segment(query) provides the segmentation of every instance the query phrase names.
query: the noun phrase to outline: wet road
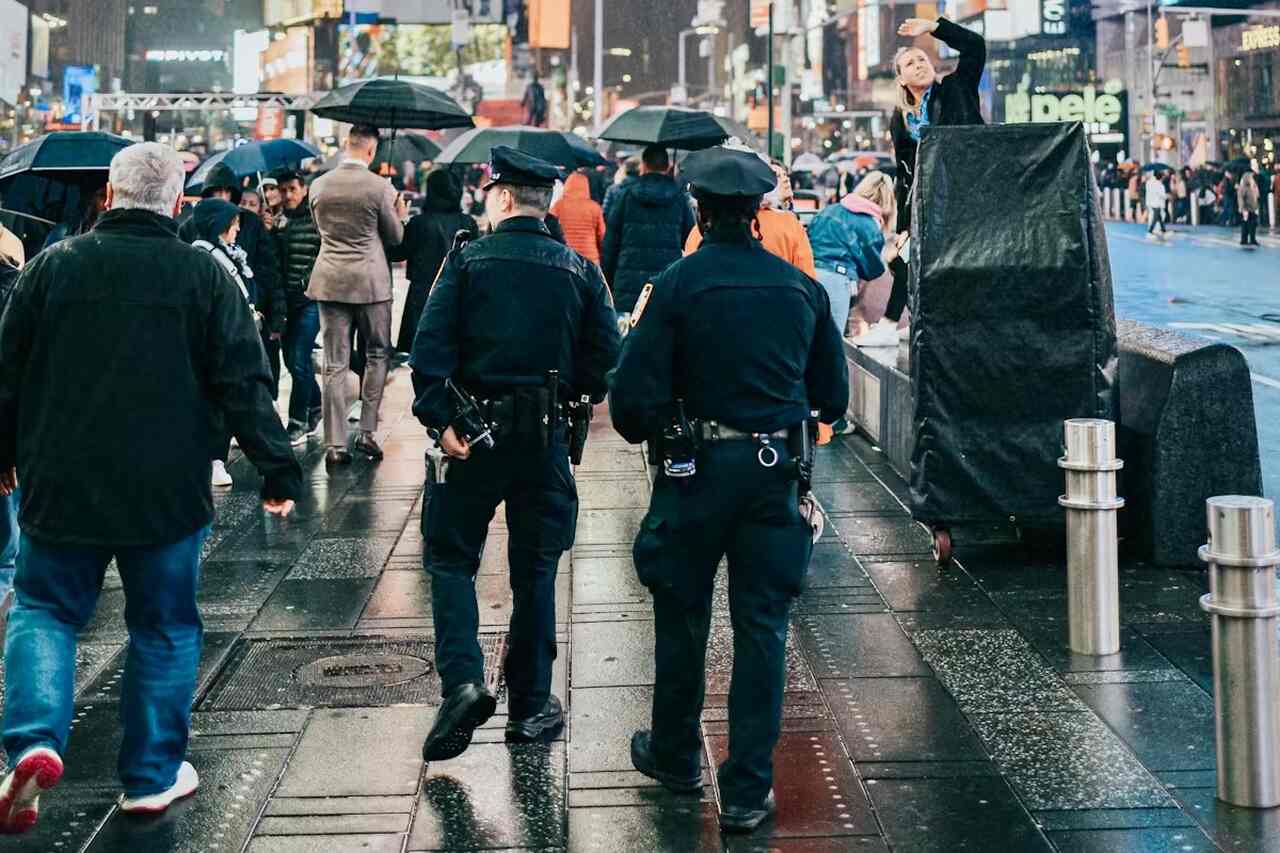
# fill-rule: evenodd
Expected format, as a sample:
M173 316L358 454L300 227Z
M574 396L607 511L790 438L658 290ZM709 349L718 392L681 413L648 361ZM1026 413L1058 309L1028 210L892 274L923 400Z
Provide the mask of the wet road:
M1107 228L1114 284L1117 316L1170 327L1236 346L1245 353L1254 377L1254 394L1266 496L1280 498L1280 239L1265 234L1259 237L1264 247L1248 251L1238 246L1238 234L1227 229L1205 228L1175 233L1167 244L1147 241L1143 225L1112 223Z

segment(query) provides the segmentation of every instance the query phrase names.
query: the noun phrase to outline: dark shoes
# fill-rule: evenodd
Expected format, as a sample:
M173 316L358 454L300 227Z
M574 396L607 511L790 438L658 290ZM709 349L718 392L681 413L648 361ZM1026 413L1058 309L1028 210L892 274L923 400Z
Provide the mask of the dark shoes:
M470 744L474 731L486 722L496 710L496 697L481 685L468 682L453 690L446 698L424 743L422 752L424 761L440 761L455 758L466 750Z
M374 461L379 461L383 459L383 452L371 433L362 431L358 434L353 443L353 451L363 455Z
M352 463L352 454L345 450L338 448L331 448L326 452L325 461L327 465L348 465Z
M564 718L562 704L556 696L551 695L544 707L540 712L530 717L521 719L509 719L505 732L507 742L540 742L545 740L563 725Z
M644 775L657 781L670 790L677 793L699 793L703 788L701 768L696 768L691 775L688 770L676 771L661 768L652 749L651 733L646 730L634 732L631 742L631 759L634 767Z
M737 806L725 806L721 808L719 821L722 832L730 833L749 833L754 831L766 820L773 816L777 808L774 793L771 788L760 807L752 808Z

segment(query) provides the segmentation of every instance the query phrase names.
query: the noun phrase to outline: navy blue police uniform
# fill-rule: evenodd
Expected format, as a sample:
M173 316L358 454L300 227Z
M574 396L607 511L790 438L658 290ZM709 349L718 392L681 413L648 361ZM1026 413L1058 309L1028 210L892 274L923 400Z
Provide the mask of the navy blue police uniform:
M597 267L551 237L540 218L519 215L499 223L493 233L453 250L444 261L417 328L411 359L415 389L414 413L435 438L458 420L456 399L446 379L477 400L496 430L494 447L472 447L468 459L449 461L442 483L430 477L421 524L425 542L424 565L431 578L436 661L446 699L423 751L427 760L451 758L469 746L471 734L494 710L494 696L485 689L475 582L487 530L498 504L505 502L509 538L508 559L514 601L505 664L509 701L508 739L537 737L562 720L560 703L549 691L555 656L555 580L559 559L574 539L578 504L562 409L549 400L604 399L607 373L617 359L619 340L610 294ZM560 172L552 165L500 145L492 153L490 186L552 187Z
M642 290L618 364L610 378L610 407L614 428L631 443L654 442L668 426L678 400L699 443L694 475L676 480L657 467L651 503L632 551L638 576L653 595L656 642L656 678L651 731L637 732L631 743L634 766L677 791L693 791L701 786L699 721L704 698L704 666L717 564L727 555L729 601L734 638L734 670L729 699L730 757L718 770L723 829L751 829L772 812L772 752L779 736L784 682L784 650L791 601L799 593L812 551L811 527L800 512L795 437L815 409L827 424L844 415L848 400L848 377L840 338L829 318L829 300L822 287L796 268L766 251L747 230L716 229L714 219L699 250L669 267ZM754 153L711 149L691 155L682 167L700 200L711 196L746 198L762 195L775 185L771 170Z

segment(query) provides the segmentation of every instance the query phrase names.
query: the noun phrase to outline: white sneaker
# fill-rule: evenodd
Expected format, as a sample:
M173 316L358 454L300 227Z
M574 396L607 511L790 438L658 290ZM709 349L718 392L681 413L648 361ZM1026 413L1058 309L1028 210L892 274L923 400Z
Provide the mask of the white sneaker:
M882 321L873 326L870 331L853 339L851 343L858 347L896 347L899 341L898 331L895 323Z
M221 460L213 460L212 465L212 476L211 481L213 486L223 488L233 486L233 480L226 468L225 463Z
M198 773L190 763L184 761L180 767L174 785L165 791L153 795L131 798L123 794L119 796L118 803L121 811L130 814L157 814L163 812L176 801L191 795L197 790L199 783Z
M63 765L61 758L53 749L46 747L36 747L25 752L0 784L0 832L7 834L17 834L25 832L34 826L38 818L40 794L54 787L62 779Z
M356 422L360 421L362 414L362 400L357 400L351 407L349 411L348 418L348 422Z

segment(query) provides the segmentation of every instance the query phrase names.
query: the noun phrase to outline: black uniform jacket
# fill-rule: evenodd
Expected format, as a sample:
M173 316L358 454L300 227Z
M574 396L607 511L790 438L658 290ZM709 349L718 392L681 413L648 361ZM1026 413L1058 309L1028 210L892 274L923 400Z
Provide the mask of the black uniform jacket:
M606 394L606 374L616 362L620 338L609 292L596 266L553 239L538 218L518 217L504 221L490 234L449 255L429 298L416 334L411 360L416 397L413 413L428 427L442 429L453 419L454 409L443 382L450 377L478 398L517 386L543 383L547 370L558 369L562 383L575 395L587 394L597 403Z
M642 291L619 362L610 377L610 407L614 428L629 441L637 444L659 433L669 418L676 398L683 399L688 417L710 419L743 431L770 432L800 424L812 408L820 411L820 419L830 424L844 415L848 401L848 375L841 340L832 319L828 296L821 286L793 266L769 253L756 240L724 240L711 233L696 252L671 266Z

